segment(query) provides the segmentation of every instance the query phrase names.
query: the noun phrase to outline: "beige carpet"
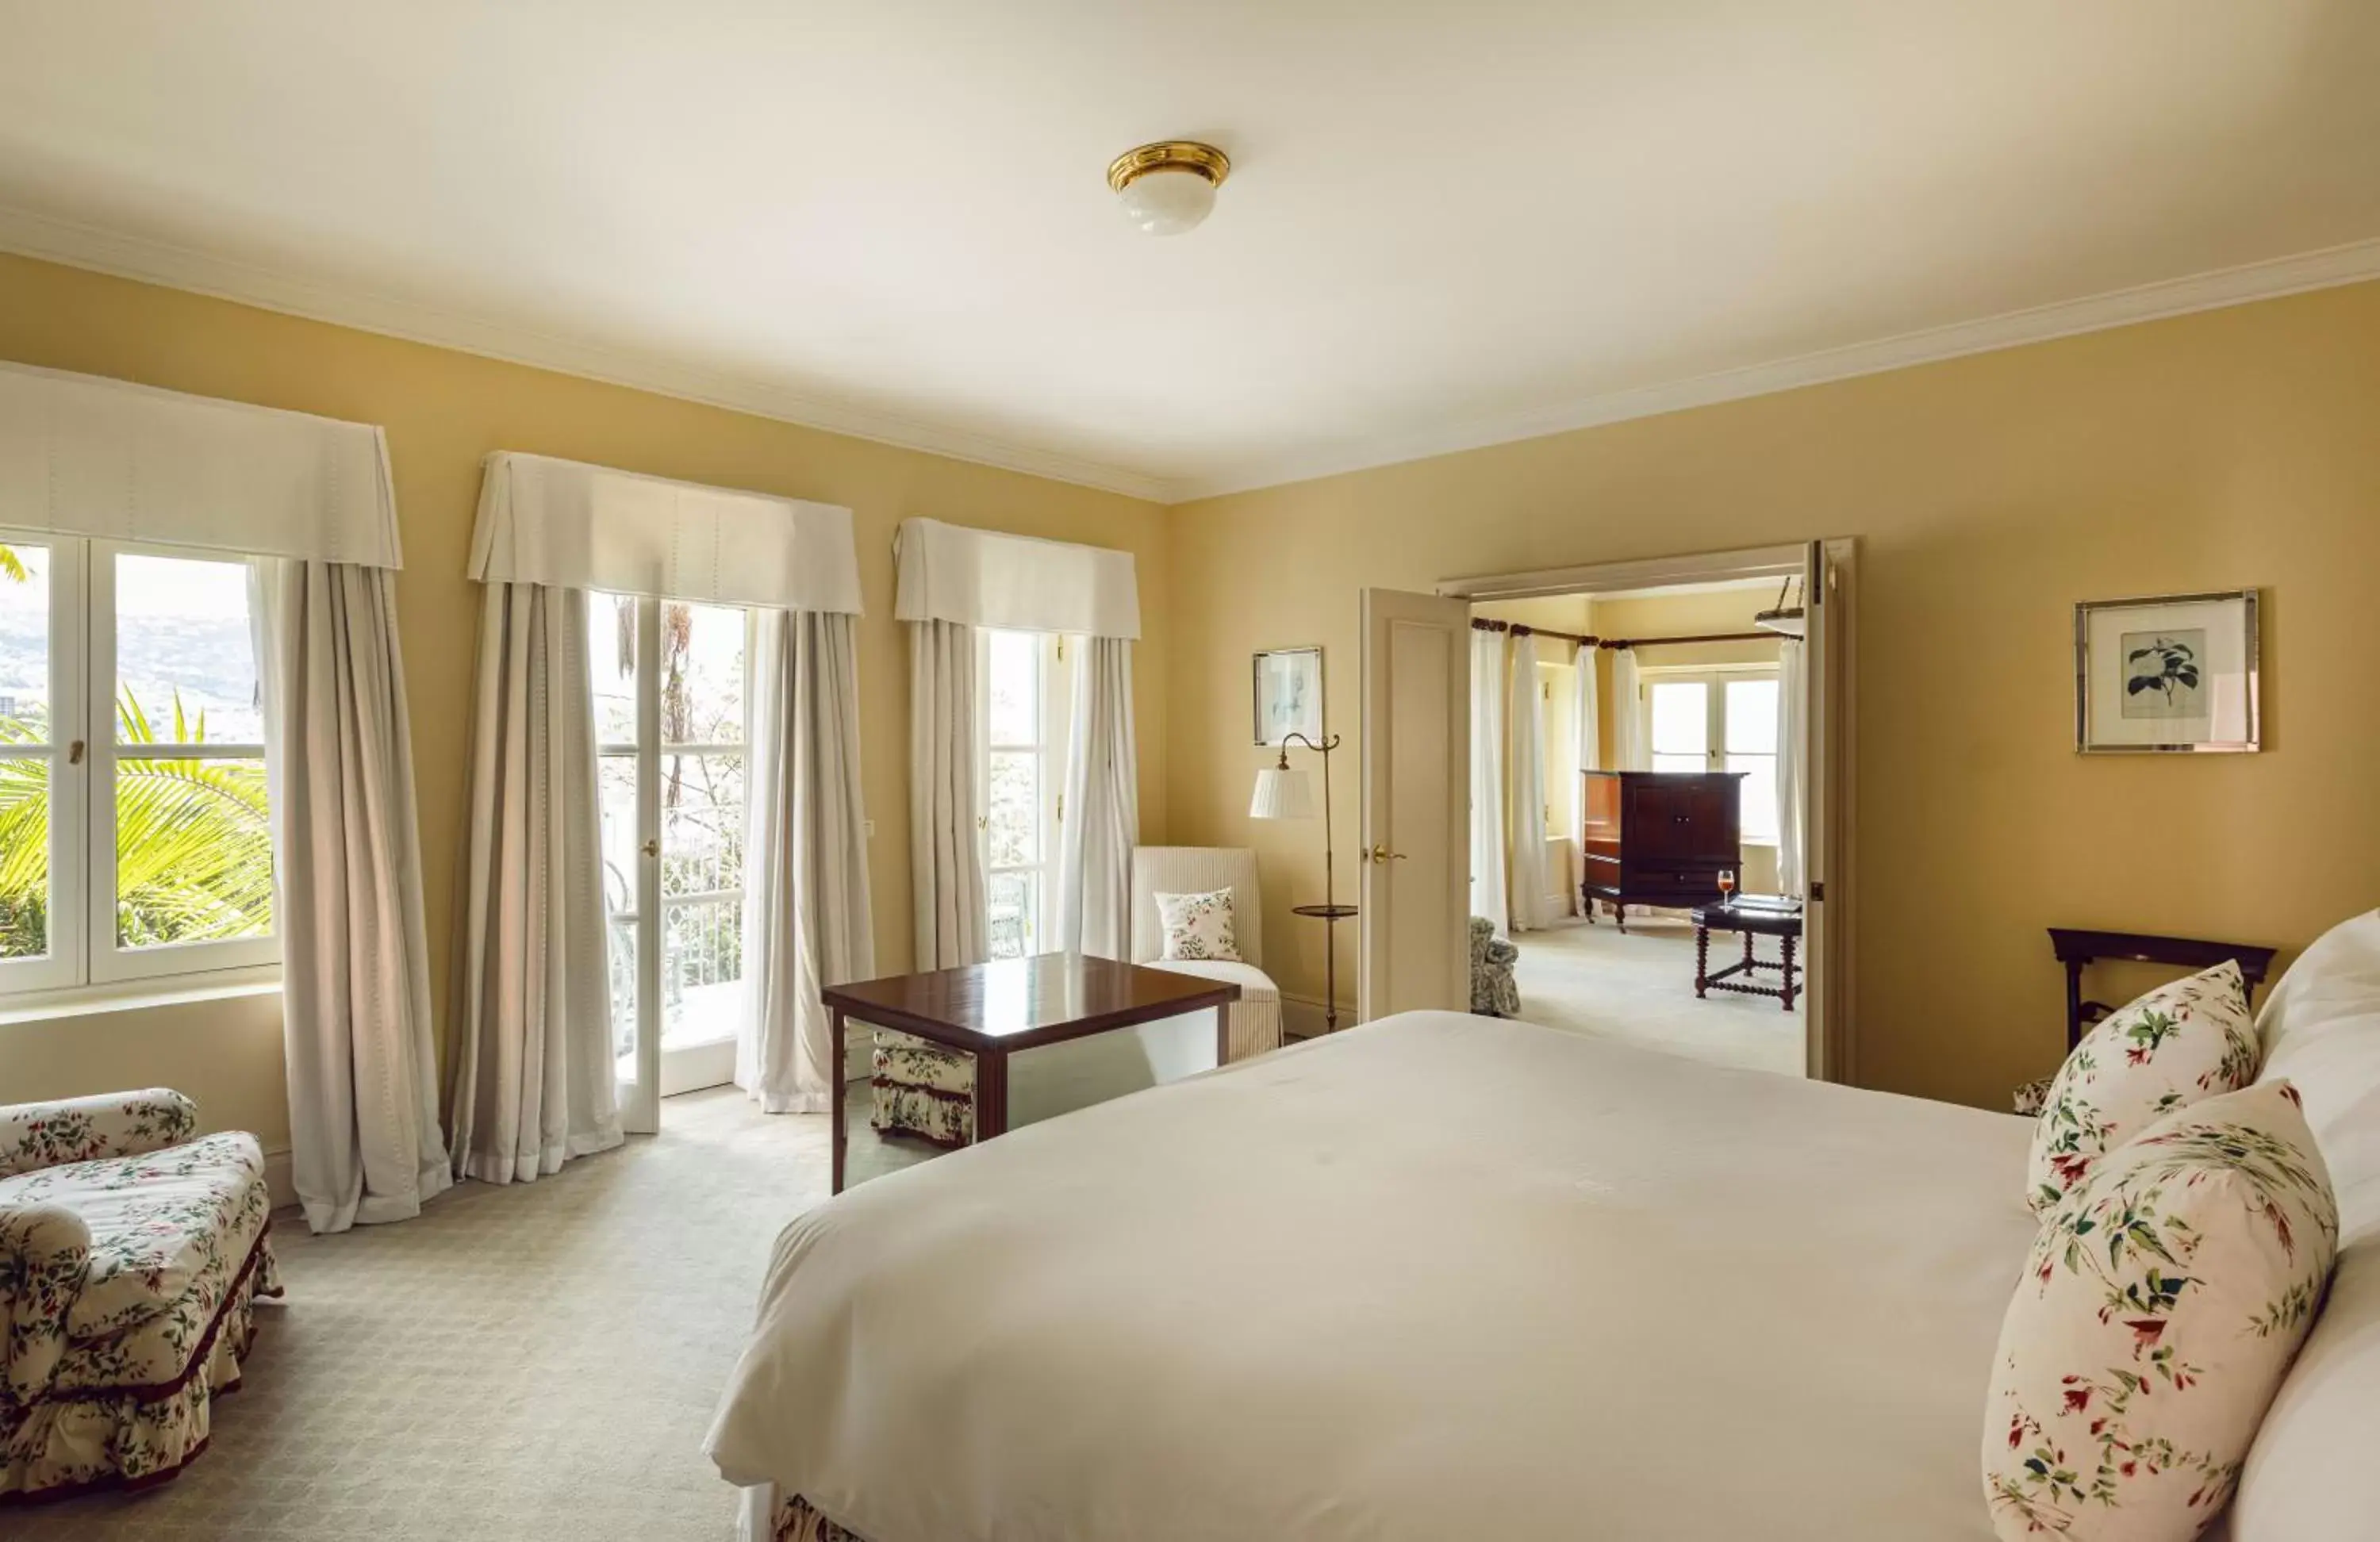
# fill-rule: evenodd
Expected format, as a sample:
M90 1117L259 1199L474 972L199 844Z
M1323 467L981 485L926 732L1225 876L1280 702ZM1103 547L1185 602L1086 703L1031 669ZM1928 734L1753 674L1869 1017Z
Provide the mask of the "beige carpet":
M827 1196L828 1122L823 1116L763 1117L731 1088L667 1100L663 1135L583 1160L529 1186L462 1185L411 1222L315 1239L292 1217L275 1219L286 1301L266 1307L243 1390L219 1403L211 1450L172 1484L143 1495L99 1497L0 1513L0 1535L14 1542L79 1539L443 1542L655 1542L731 1536L735 1500L700 1451L715 1398L749 1325L771 1245L783 1224ZM851 1154L857 1177L917 1160L930 1148L890 1147L865 1132L863 1106Z
M1694 930L1687 923L1632 917L1625 937L1605 919L1592 926L1574 922L1514 937L1521 953L1515 970L1524 1020L1572 1030L1598 1034L1716 1063L1803 1075L1804 1064L1802 1002L1789 1015L1776 1000L1714 991L1704 1001L1695 998ZM1741 938L1712 936L1713 967L1741 958ZM1778 941L1759 939L1759 957L1777 959ZM1757 982L1774 986L1778 976L1764 970Z

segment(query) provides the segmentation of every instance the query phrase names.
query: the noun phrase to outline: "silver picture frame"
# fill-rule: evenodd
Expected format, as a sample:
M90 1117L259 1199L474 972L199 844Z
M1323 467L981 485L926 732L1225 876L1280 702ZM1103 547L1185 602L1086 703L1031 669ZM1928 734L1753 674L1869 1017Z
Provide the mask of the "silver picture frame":
M1322 648L1318 645L1258 650L1252 657L1252 722L1255 746L1268 747L1280 746L1292 732L1318 743L1324 733L1324 678Z
M2076 749L2081 754L2254 753L2262 750L2259 589L2246 589L2077 602L2074 620Z

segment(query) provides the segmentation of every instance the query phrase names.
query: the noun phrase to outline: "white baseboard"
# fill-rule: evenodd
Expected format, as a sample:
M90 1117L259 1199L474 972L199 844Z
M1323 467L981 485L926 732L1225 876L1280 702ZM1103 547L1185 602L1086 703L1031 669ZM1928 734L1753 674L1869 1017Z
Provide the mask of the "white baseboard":
M1293 1039L1321 1037L1326 1031L1326 1010L1322 999L1304 997L1284 992L1281 998L1283 1036L1286 1039ZM1338 1029L1342 1032L1356 1022L1354 1003L1342 1002L1338 1008Z
M264 1174L272 1207L276 1210L298 1206L298 1200L294 1185L293 1156L286 1148L264 1153Z

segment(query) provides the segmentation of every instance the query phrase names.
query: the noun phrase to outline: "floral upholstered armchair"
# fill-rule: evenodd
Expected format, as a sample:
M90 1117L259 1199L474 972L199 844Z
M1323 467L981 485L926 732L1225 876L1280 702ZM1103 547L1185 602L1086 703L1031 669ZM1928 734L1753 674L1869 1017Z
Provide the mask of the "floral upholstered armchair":
M1510 1017L1520 1013L1521 1003L1515 976L1518 950L1511 941L1497 936L1492 923L1483 917L1470 917L1471 1009L1474 1014Z
M213 1394L235 1387L254 1332L253 1300L280 1293L266 1232L271 1208L256 1137L233 1132L194 1138L197 1111L189 1099L164 1088L51 1102L0 1106L0 1503L59 1497L113 1485L138 1487L169 1479L207 1443Z

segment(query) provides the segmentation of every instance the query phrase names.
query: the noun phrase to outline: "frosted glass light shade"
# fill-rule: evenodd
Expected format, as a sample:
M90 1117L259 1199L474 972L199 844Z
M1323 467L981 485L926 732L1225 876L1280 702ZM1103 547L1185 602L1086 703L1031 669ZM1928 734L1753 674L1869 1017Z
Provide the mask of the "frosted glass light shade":
M1315 807L1308 777L1303 770L1275 767L1258 771L1249 809L1250 818L1270 820L1313 818Z
M1206 219L1215 201L1217 186L1205 176L1192 170L1160 167L1141 173L1117 194L1129 220L1142 232L1156 236L1176 236L1193 229Z

